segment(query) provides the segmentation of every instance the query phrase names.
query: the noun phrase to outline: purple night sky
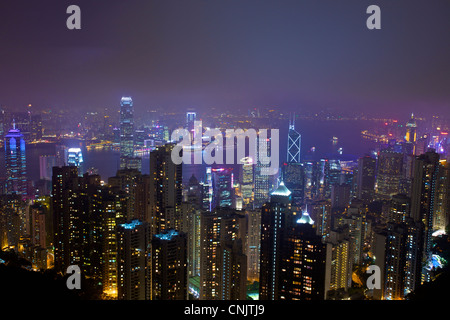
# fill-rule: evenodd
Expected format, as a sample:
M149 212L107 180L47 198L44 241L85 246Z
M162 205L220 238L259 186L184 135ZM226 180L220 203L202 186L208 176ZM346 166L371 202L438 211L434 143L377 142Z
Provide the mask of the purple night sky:
M427 110L450 116L450 2L442 0L374 1L355 0L345 1L311 0L185 0L181 1L161 0L32 1L3 0L0 5L0 105L21 108L30 103L39 108L81 108L92 109L117 106L121 95L132 95L136 109L156 107L177 108L195 107L200 109L214 106L226 110L256 106L277 106L294 110L303 108L334 107L345 111L390 112L394 115ZM72 4L80 5L82 30L66 29L66 8ZM382 30L366 29L366 8L372 4L380 5Z

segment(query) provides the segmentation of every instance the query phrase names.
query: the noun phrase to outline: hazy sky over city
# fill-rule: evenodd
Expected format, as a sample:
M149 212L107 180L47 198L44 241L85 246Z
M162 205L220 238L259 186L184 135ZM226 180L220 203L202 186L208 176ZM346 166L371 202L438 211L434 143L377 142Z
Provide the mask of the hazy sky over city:
M137 109L156 107L179 108L196 107L200 109L214 106L224 109L271 106L293 109L320 107L332 107L344 110L380 111L397 114L430 110L450 115L450 2L443 0L366 1L362 0L202 0L170 0L22 1L5 0L0 3L0 105L22 108L29 103L41 108L94 108L118 106L122 95L132 95ZM71 3L81 7L81 30L67 30L66 25L66 9ZM366 9L371 3L381 7L381 30L367 30L366 25Z

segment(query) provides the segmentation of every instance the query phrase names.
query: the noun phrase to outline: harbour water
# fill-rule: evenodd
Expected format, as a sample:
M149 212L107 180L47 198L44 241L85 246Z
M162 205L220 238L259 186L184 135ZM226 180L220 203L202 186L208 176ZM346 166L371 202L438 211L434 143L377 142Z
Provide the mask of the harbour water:
M342 156L347 160L356 159L371 151L375 147L375 143L366 140L361 137L361 131L367 129L368 123L364 121L352 121L296 121L296 129L302 136L302 159L317 159L323 157L331 157L339 154L339 149L342 148ZM96 168L104 181L107 181L108 177L114 176L119 167L119 152L114 150L101 149L87 150L84 142L73 139L68 139L62 142L67 147L78 147L82 150L84 161L84 169ZM26 151L27 161L27 172L28 178L34 181L39 180L39 156L55 154L55 144L29 144ZM183 165L183 180L188 180L194 173L198 179L203 179L205 165ZM287 140L287 122L285 126L281 126L280 131L280 143L279 158L280 164L286 160ZM149 155L143 157L142 164L142 171L145 175L149 173ZM1 151L0 160L2 171L2 176L4 176L4 150Z

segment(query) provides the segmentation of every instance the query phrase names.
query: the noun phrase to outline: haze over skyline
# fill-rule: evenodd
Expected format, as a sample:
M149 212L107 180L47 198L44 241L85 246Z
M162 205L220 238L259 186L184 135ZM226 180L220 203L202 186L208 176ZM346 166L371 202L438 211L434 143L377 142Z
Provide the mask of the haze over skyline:
M0 7L0 40L4 45L0 53L0 74L2 81L0 88L0 105L21 108L30 103L39 108L85 108L91 110L117 106L121 95L132 95L137 110L160 107L177 110L191 107L205 109L212 106L225 109L276 106L297 112L303 108L333 108L349 112L377 112L395 115L424 111L449 116L450 104L450 84L449 1L438 0L431 3L423 1L326 1L255 1L199 1L104 1L77 1L1 2ZM366 25L366 9L371 3L381 7L382 30L367 30ZM82 30L66 29L66 7L76 3L81 9Z

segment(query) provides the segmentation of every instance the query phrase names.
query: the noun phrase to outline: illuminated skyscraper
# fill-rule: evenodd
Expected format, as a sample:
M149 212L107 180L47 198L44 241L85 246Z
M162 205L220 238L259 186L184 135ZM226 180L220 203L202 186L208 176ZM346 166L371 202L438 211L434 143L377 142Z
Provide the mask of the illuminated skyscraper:
M332 230L326 241L327 249L327 255L326 272L330 274L325 278L330 282L325 285L331 290L337 290L342 289L346 291L351 286L352 280L352 272L353 262L351 248L347 233L342 230Z
M257 139L257 160L255 164L254 171L254 200L253 204L254 208L260 208L270 199L269 188L269 164L263 164L260 160L263 156L260 154L261 150L270 150L269 145L270 139L265 140L263 139Z
M84 165L83 167L84 162L82 152L80 148L70 148L68 149L67 158L67 165L70 166L74 166L78 168L78 173L80 176L83 175L84 171Z
M141 174L141 172L135 169L123 169L117 171L116 176L108 178L108 185L112 188L117 188L126 193L129 197L128 212L126 216L127 220L137 219L148 222L150 221L149 212L149 176Z
M411 217L417 222L421 222L424 224L423 233L423 265L424 267L431 256L432 236L434 229L433 225L436 208L436 203L438 203L438 191L439 179L442 174L443 166L439 163L440 156L433 150L431 150L415 159L414 168L414 177L412 186L411 201ZM423 276L424 274L423 281L429 281L430 279L428 274L424 268Z
M124 169L128 168L141 170L141 159L134 156L134 113L133 102L131 97L121 97L120 116L120 169Z
M233 207L234 195L233 183L234 177L232 168L216 168L212 170L213 194L213 208L219 207L220 208Z
M260 248L261 226L261 209L246 209L245 213L247 218L247 277L249 281L259 281L260 267Z
M417 140L417 131L416 133L417 125L414 116L414 114L412 114L411 117L406 124L406 128L405 141L411 143L415 143Z
M388 217L387 217L389 222L398 224L406 222L406 218L410 216L410 205L411 199L403 194L397 194L392 197L389 208Z
M245 290L247 275L246 256L243 254L245 245L246 225L245 216L240 214L236 211L228 208L218 208L213 212L203 212L201 215L201 230L200 295L200 300L226 300L245 299Z
M332 206L329 200L318 200L311 203L308 207L315 220L315 226L317 234L321 236L324 240L329 237L332 225L332 218L331 214L332 210Z
M281 253L285 234L284 233L291 221L291 191L287 189L283 182L279 186L275 191L271 193L271 200L262 207L261 220L261 238L260 261L260 277L259 298L262 300L276 300L280 299L281 285L281 277L282 267L281 263L282 259Z
M322 243L321 237L317 235L313 227L314 222L306 211L302 216L295 225L287 230L281 251L281 260L280 295L280 299L293 300L321 300L325 299L326 289L326 283L325 279L326 271L326 245Z
M241 159L241 178L240 180L241 192L244 204L248 205L250 203L253 201L253 174L254 168L253 161L254 160L249 157L244 157L246 158Z
M292 193L292 205L297 207L301 207L303 205L305 197L305 186L306 182L305 171L303 164L299 163L284 163L282 167L283 179L286 186Z
M82 272L88 276L96 276L100 277L101 250L101 232L102 226L101 213L102 211L100 199L100 176L86 174L81 177L78 176L77 167L73 166L66 166L64 167L54 167L52 181L53 216L55 268L59 271L65 271L68 266L73 265L77 265L81 268Z
M398 224L388 224L385 230L376 233L374 238L374 248L375 264L380 267L381 275L381 289L374 289L374 299L393 300L403 299L407 294L413 291L420 284L421 274L421 231L420 223L414 222L413 219L407 218L404 223Z
M357 182L357 198L367 202L372 201L375 191L376 160L370 156L366 156L358 159Z
M295 129L295 114L293 119L289 121L288 143L287 146L287 163L300 163L301 161L301 136Z
M376 193L380 199L390 199L391 196L399 193L400 181L403 171L403 155L404 154L388 150L382 150L379 155L378 159L377 168L377 173L376 184L377 182Z
M172 229L160 234L156 234L153 238L152 243L152 300L186 300L188 291L187 286L188 281L187 252L187 235Z
M105 191L102 197L102 210L103 214L102 235L102 244L103 266L102 280L103 292L108 298L117 299L118 297L118 263L117 256L118 252L117 239L118 225L126 223L127 215L128 194L121 190L112 190L110 189Z
M150 293L150 286L151 284L149 274L150 270L149 265L149 252L150 234L147 222L142 222L136 219L124 224L119 225L117 231L117 268L118 290L118 300L149 300L151 296Z
M149 183L150 205L150 215L152 223L152 235L162 233L170 229L174 229L178 231L182 230L181 224L183 223L181 218L182 192L182 164L174 164L171 158L171 154L174 144L168 144L157 148L150 153L150 178Z
M15 124L14 122L13 127L4 137L5 153L6 184L6 194L12 194L27 195L26 161L26 149L24 137L20 130L16 128Z
M188 111L186 114L186 128L193 134L194 127L194 123L196 120L197 115L196 112L192 111Z
M70 249L70 225L69 220L71 200L72 195L74 192L74 188L73 181L78 177L78 168L66 166L64 167L53 167L52 184L53 216L54 240L55 270L62 271L69 266L71 261L69 247Z

